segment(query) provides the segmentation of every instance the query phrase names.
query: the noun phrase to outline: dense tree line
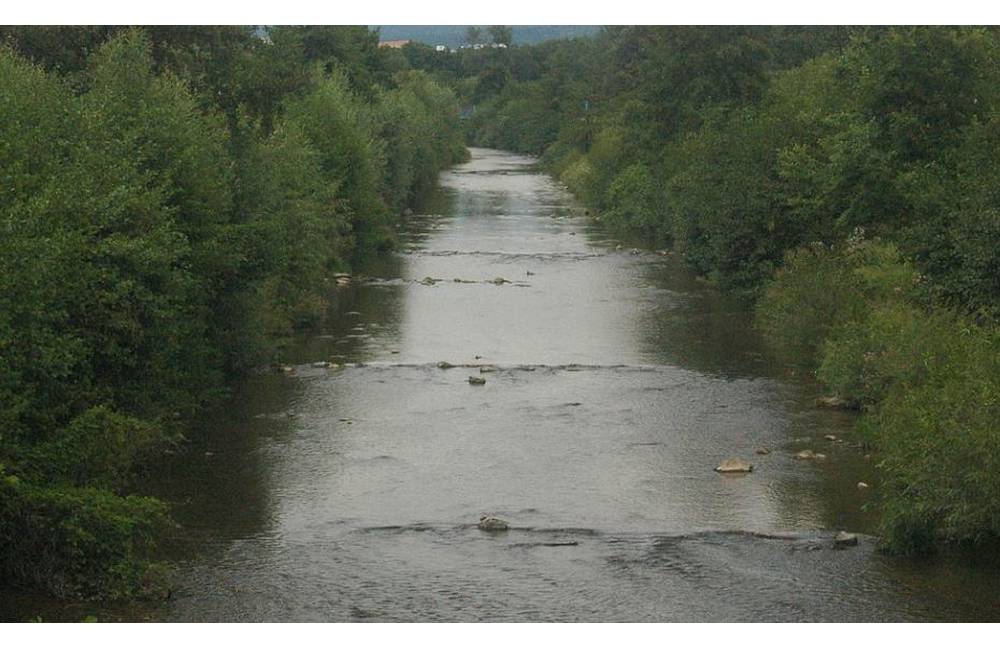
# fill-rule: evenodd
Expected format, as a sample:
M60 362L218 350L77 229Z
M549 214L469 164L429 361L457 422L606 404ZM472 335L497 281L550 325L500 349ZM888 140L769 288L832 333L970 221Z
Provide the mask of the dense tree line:
M988 28L827 28L823 27L607 27L598 37L452 56L404 47L408 60L452 85L474 111L468 122L473 142L540 155L543 161L602 221L627 236L657 247L671 247L696 271L757 306L758 323L779 349L815 365L821 382L864 413L859 428L881 456L884 539L889 549L928 550L941 538L977 542L1000 535L1000 399L997 321L1000 314L1000 173L997 141L1000 134L1000 33Z
M455 94L378 49L377 34L355 27L280 28L264 33L248 27L183 28L39 27L0 30L0 483L0 577L67 596L128 597L159 585L149 551L168 515L162 502L129 494L135 468L179 442L186 422L224 390L226 379L267 362L275 338L321 317L332 273L348 269L355 257L393 245L392 222L431 188L439 170L465 156Z

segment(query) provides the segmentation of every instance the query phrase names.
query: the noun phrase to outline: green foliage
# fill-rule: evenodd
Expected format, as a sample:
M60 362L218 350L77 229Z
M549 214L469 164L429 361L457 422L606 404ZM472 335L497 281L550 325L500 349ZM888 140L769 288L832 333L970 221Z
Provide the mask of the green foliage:
M261 319L260 328L267 334L286 334L297 325L313 323L321 316L324 306L321 294L328 268L345 266L351 243L348 205L338 197L338 185L328 179L322 168L319 153L302 132L293 124L281 124L262 142L256 143L246 151L241 161L244 195L240 198L247 207L248 260L254 260L254 268L246 270L261 279L255 291L261 307L255 311Z
M663 205L653 176L648 167L640 163L629 166L616 176L609 189L607 199L607 208L603 215L606 222L621 231L636 233L647 241L658 244L668 244L671 234L668 228L664 233L664 225L659 213Z
M115 412L105 406L94 407L75 417L50 440L27 450L19 465L24 476L31 477L33 482L66 484L78 487L90 486L110 490L119 490L129 482L133 468L170 443L162 428L145 421Z
M465 158L466 154L458 124L457 101L454 93L436 83L426 73L407 71L398 74L395 79L396 87L382 96L377 120L380 126L379 136L386 145L383 186L383 198L396 214L425 197L434 185L439 170Z
M320 154L320 165L326 181L337 185L339 194L348 203L352 216L351 223L359 244L364 247L382 246L389 238L386 208L378 192L383 156L382 143L375 138L376 123L370 107L351 91L345 77L335 74L320 81L314 91L307 95L289 102L286 111L288 122L300 130Z
M0 472L0 543L0 575L7 580L39 586L60 597L117 599L160 595L165 588L164 568L148 560L157 535L167 523L166 506L153 499L131 496L123 498L94 488L45 488L37 487Z
M429 191L440 169L464 156L455 96L424 74L401 72L391 81L372 36L365 28L281 29L266 43L244 28L154 27L146 28L5 28L0 60L0 233L0 452L3 486L0 502L0 575L69 597L126 597L139 594L157 569L150 559L153 536L163 522L164 504L128 494L136 468L179 442L184 422L224 391L224 380L263 362L274 339L318 320L325 311L328 274L346 268L352 256L392 241L387 203L399 212ZM38 66L17 52L34 55Z
M784 264L767 286L756 306L756 324L778 349L788 352L790 357L822 360L820 355L823 344L838 327L852 328L867 317L872 307L904 298L912 293L919 278L902 259L897 248L890 244L865 239L859 231L845 245L833 249L819 244L794 250L788 254Z
M939 539L974 543L996 538L1000 533L1000 438L996 424L1000 415L1000 334L996 328L983 330L954 319L947 331L936 325L937 337L925 339L933 352L920 353L928 361L919 376L893 384L880 408L865 423L879 450L884 477L884 543L891 551L907 553L931 550Z
M559 178L574 194L578 196L587 204L592 205L598 201L596 186L596 173L587 156L579 154L570 154L563 159L564 168Z
M929 314L924 310L902 301L895 300L876 304L863 314L860 321L852 321L838 324L823 343L817 376L834 394L864 409L869 409L881 403L896 383L915 384L937 362L952 335L951 316L944 313Z
M798 239L794 226L790 227L782 198L782 186L775 172L777 146L781 146L789 131L778 128L780 118L750 110L736 112L722 121L709 123L701 130L678 143L676 152L685 165L668 180L669 203L677 247L694 268L715 280L723 289L752 296L780 263L788 241Z

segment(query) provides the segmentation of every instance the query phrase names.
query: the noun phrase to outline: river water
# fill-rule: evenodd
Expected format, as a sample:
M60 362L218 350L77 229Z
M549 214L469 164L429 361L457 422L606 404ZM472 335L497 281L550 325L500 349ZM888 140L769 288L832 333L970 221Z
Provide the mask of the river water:
M878 488L877 469L852 442L852 415L815 407L818 387L768 355L745 313L689 274L672 256L621 247L527 157L474 148L472 161L445 173L427 213L411 217L402 228L402 253L371 262L348 287L338 288L330 326L288 348L285 359L294 372L260 374L241 386L231 402L210 417L185 454L160 471L148 489L172 503L181 528L171 550L178 565L175 593L165 604L122 608L83 606L43 611L56 618L94 612L102 619L201 621L766 621L1000 620L1000 578L996 566L953 557L916 561L886 557L875 550L875 514L865 507ZM753 473L721 476L712 469L730 455L753 461ZM512 529L498 533L479 531L475 524L484 513L506 518ZM834 551L831 539L839 529L861 533L859 547ZM21 615L42 607L36 600L10 598ZM804 448L827 455L817 462L792 458ZM315 361L333 361L338 367L313 367Z

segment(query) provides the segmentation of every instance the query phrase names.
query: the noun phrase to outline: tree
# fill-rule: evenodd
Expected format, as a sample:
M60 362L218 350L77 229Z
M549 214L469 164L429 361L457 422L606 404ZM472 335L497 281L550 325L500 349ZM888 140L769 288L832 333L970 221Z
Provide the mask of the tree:
M511 45L513 38L513 32L511 26L505 26L495 25L488 28L493 43L500 44Z
M465 38L466 43L470 45L474 45L480 43L482 35L481 30L478 26L469 26L466 31Z

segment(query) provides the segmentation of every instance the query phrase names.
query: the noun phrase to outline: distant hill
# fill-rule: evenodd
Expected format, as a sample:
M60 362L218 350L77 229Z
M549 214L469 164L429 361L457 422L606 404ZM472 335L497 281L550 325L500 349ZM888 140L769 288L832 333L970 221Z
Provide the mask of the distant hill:
M425 26L370 26L371 29L380 29L380 40L409 40L421 42L431 45L444 45L450 47L457 47L465 43L465 34L469 26ZM599 31L600 26L513 26L513 43L521 45L534 44L549 40L588 36L595 34ZM481 26L485 35L488 26Z

